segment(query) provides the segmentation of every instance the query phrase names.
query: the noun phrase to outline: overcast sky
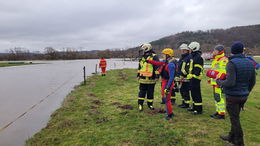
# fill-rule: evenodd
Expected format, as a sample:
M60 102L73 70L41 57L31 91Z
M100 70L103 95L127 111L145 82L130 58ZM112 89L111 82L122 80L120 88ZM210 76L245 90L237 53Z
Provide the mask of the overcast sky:
M89 50L113 48L126 48L140 45L140 44L158 39L165 36L188 30L205 30L213 28L228 28L234 26L260 24L260 12L259 8L260 4L260 0L0 0L0 53L10 48L17 47L24 47L33 51L37 50L42 51L45 47L50 46L59 49L66 47L82 48L84 50Z

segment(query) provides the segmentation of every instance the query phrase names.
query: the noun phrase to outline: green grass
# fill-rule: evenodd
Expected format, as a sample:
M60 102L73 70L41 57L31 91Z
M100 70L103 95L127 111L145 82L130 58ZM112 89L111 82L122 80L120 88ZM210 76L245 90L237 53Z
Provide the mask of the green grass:
M6 67L13 66L17 66L26 65L33 64L33 63L19 62L0 62L0 67Z
M26 145L186 145L202 146L215 145L223 145L227 144L219 139L219 135L226 135L230 128L229 116L224 120L218 120L212 119L208 116L215 112L214 102L211 91L211 86L207 84L207 79L202 80L202 92L204 104L204 114L195 116L188 112L176 106L181 102L179 94L177 104L173 106L173 110L176 115L172 121L168 121L164 120L164 114L158 113L152 113L146 106L143 112L137 112L137 103L138 83L135 78L136 74L136 70L132 69L125 69L121 70L115 70L109 71L106 77L95 75L89 78L86 85L79 85L64 101L62 107L53 113L46 127L36 134L26 142ZM260 94L260 84L257 83L245 106L245 110L241 114L241 121L245 136L245 144L251 146L260 145L260 99L256 96ZM158 109L164 109L166 106L159 104L161 103L159 82L156 87L154 106ZM117 108L124 105L129 105L133 107L132 110ZM259 74L256 80L260 80Z

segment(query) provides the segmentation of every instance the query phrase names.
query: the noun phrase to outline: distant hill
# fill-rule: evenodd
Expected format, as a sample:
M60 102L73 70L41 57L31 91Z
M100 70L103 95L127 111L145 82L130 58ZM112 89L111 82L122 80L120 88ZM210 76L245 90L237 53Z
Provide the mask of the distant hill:
M215 29L204 31L199 30L194 32L192 31L187 31L164 37L158 40L152 41L151 43L157 52L158 52L167 47L174 48L172 49L177 49L181 43L185 42L189 43L192 41L196 41L200 43L201 43L201 48L203 52L213 51L212 50L212 49L215 45L220 44L221 44L227 47L227 53L229 53L228 46L229 48L233 41L241 41L245 43L246 48L248 48L249 54L254 54L260 55L260 24L258 25L243 26L228 28L230 29ZM129 50L135 50L139 48L137 47L136 48L132 48ZM177 53L178 55L178 50Z

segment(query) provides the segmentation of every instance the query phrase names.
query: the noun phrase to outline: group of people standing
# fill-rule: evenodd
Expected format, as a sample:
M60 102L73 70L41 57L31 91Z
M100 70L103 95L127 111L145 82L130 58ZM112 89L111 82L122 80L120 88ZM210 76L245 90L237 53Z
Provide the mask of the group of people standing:
M202 100L200 83L202 78L204 61L201 56L200 45L198 42L192 42L188 45L183 43L180 47L182 55L178 62L174 57L174 52L171 48L167 48L162 51L163 59L164 60L160 61L155 53L152 48L152 44L144 44L140 47L144 52L142 57L139 62L139 65L137 77L140 83L139 90L138 105L139 111L143 111L143 104L146 96L147 98L147 104L149 109L153 110L154 89L156 82L161 75L161 88L162 104L165 104L167 113L166 120L170 120L174 115L172 111L172 106L175 102L175 93L176 89L180 88L180 92L184 103L178 106L182 108L187 108L187 110L192 112L195 115L202 114Z
M138 108L139 111L143 111L144 107L143 107L145 96L147 99L147 104L149 109L154 110L153 102L154 98L154 89L157 80L161 77L161 88L162 104L165 104L167 116L164 118L167 120L171 120L174 116L171 105L175 103L175 91L179 89L182 99L182 104L178 105L178 107L186 109L192 112L193 115L198 115L203 113L202 97L201 92L201 86L200 86L203 74L204 66L204 61L201 56L200 45L198 42L192 42L189 44L182 43L179 47L182 54L179 60L174 59L174 51L170 48L165 48L162 52L163 59L161 62L155 53L151 44L147 43L142 45L141 48L143 54L139 62L137 78L139 81ZM253 58L243 55L244 47L243 43L239 42L234 42L231 47L232 56L228 57L225 56L225 48L221 45L217 45L213 50L213 59L211 69L207 71L207 76L211 78L209 81L213 88L213 96L215 101L216 111L217 112L209 116L215 119L225 119L226 108L231 120L231 130L228 136L221 136L220 138L226 141L228 141L236 145L244 145L243 138L243 132L240 124L239 115L241 109L246 101L249 94L255 84L256 73L255 70L259 65ZM225 94L226 100L223 96L223 92Z

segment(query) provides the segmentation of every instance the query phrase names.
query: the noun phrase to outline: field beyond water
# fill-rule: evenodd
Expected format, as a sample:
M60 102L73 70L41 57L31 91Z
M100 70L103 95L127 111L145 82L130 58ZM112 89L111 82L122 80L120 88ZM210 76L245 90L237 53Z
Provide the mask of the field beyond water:
M209 117L209 115L215 112L214 101L212 95L211 86L207 83L207 79L205 76L202 82L202 90L204 109L204 114L195 116L183 109L176 107L182 102L178 93L177 105L172 106L176 116L170 121L163 120L165 116L164 112L165 106L160 104L161 99L160 94L160 83L157 83L156 88L154 105L156 110L152 111L148 109L146 104L143 112L137 111L137 103L138 83L136 79L136 70L132 69L110 70L106 77L95 75L87 79L86 85L80 85L64 100L62 107L53 113L47 126L26 142L26 145L181 145L214 146L224 145L228 143L221 141L218 135L226 135L230 128L229 116L224 120L216 120ZM241 122L243 127L245 139L245 144L249 146L255 146L260 145L260 98L257 96L260 95L260 75L257 75L257 81L258 81L245 106L245 110L241 114Z
M33 63L29 62L31 63L22 62L0 62L0 67L4 67L15 66L28 65Z

